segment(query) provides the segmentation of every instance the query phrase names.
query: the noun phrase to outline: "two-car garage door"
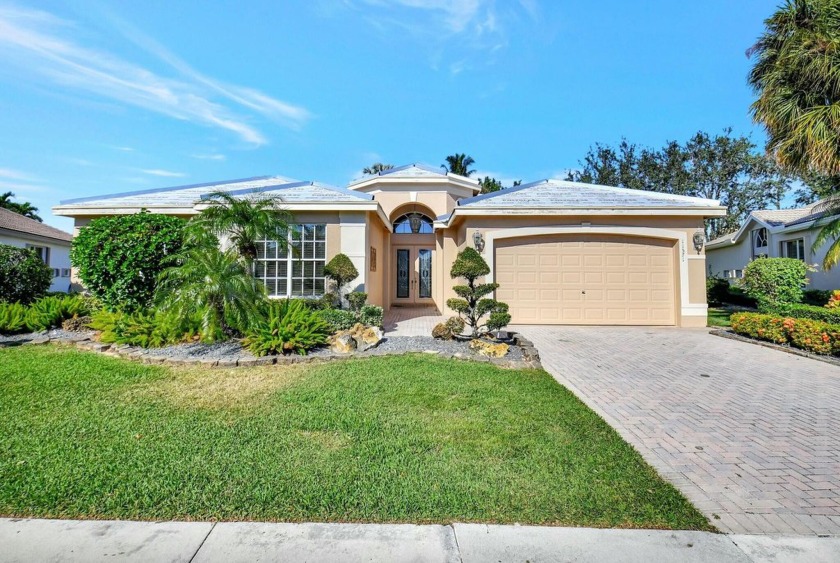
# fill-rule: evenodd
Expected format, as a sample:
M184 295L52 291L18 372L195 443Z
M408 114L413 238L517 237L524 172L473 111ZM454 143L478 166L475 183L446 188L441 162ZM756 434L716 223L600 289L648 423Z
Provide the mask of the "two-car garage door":
M674 241L648 238L604 235L562 235L497 240L495 250L495 281L501 285L496 292L496 298L509 304L513 323L605 325L675 325L675 298Z

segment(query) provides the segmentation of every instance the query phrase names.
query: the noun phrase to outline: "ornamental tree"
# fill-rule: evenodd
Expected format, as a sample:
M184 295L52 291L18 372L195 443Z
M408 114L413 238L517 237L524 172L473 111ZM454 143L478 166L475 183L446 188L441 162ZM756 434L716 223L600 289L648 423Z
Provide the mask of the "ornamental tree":
M336 291L339 295L339 304L341 306L342 290L346 285L359 276L359 272L347 255L340 253L335 256L325 265L324 270L325 276L334 282L336 287Z
M457 312L471 329L470 336L474 338L480 336L483 332L501 329L509 323L511 318L508 312L508 305L487 297L500 286L496 283L477 283L477 279L489 274L490 269L487 263L475 249L468 247L459 253L450 270L450 275L452 279L463 278L467 281L467 285L457 285L452 288L459 297L448 299L446 303L449 308ZM482 323L482 317L489 315L486 322Z
M184 220L175 217L144 212L136 214L95 219L88 226L84 227L73 241L70 254L71 261L78 269L79 276L85 287L109 309L131 311L149 306L153 298L158 276L165 268L165 259L181 250Z

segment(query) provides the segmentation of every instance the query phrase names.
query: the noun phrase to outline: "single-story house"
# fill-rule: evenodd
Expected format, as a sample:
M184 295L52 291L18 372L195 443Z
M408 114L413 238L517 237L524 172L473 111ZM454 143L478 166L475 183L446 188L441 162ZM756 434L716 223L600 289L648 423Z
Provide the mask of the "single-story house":
M17 247L33 249L53 271L53 277L49 291L60 292L68 292L71 287L71 265L69 257L72 235L58 229L0 207L0 243Z
M754 259L760 257L782 257L797 258L815 267L816 271L808 273L809 287L813 289L831 290L840 288L840 269L825 271L821 266L830 242L815 250L812 243L828 218L820 211L819 202L797 209L773 210L759 210L751 213L738 231L714 239L706 245L708 275L734 280L742 278L745 266Z
M481 196L478 180L445 172L434 167L412 164L353 180L346 188L271 176L66 200L53 209L54 214L73 217L77 230L99 216L134 213L144 210L190 218L205 207L209 192L220 190L245 197L255 193L276 195L299 227L288 235L301 250L299 256L284 254L273 240L263 240L255 274L274 296L316 296L324 291L323 265L339 252L348 255L361 273L352 286L369 294L369 302L385 307L431 306L448 315L446 300L455 296L449 272L457 253L469 245L479 249L492 269L486 280L500 283L495 297L509 304L513 323L706 326L705 260L702 234L705 219L726 214L718 201L555 180L543 180Z

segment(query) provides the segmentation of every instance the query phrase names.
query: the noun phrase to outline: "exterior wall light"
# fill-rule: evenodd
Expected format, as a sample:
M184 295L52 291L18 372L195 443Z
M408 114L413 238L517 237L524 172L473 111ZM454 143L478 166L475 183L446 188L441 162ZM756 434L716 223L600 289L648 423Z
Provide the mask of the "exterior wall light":
M698 254L703 250L704 245L706 241L706 237L704 232L699 230L693 234L693 243L694 247Z
M484 240L479 230L475 230L472 235L474 247L479 253L483 251L484 247Z

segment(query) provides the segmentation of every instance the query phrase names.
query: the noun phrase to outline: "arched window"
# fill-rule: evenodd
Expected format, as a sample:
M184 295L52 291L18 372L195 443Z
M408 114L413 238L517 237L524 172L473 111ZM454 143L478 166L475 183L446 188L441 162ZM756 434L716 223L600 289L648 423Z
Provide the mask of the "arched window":
M418 212L412 212L401 216L394 221L394 233L399 234L431 234L434 232L432 222L430 218Z

